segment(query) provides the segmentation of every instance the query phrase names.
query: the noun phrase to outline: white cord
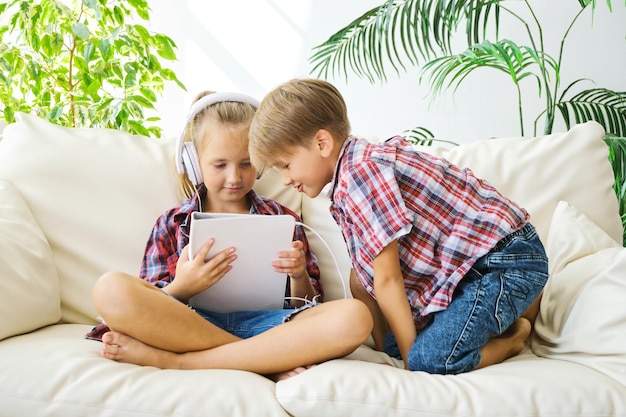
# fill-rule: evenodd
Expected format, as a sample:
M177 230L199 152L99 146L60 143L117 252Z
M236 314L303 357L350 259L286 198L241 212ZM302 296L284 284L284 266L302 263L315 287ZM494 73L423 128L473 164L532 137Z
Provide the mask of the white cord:
M306 298L292 296L290 297L284 297L285 300L296 300L304 302L305 306L307 304L316 304L317 302L317 298L319 298L319 295L317 295L311 300L309 300L309 299L305 297Z
M337 261L331 249L324 239L314 229L309 226L305 224L300 222L296 222L296 225L302 226L313 233L317 237L318 237L325 247L331 256L335 266L340 282L341 282L344 295L344 298L348 298L347 288L343 279L342 274Z
M195 189L195 194L197 198L198 202L198 207L199 207L198 211L201 212L203 212L202 201L201 196L200 198L198 187L194 187Z

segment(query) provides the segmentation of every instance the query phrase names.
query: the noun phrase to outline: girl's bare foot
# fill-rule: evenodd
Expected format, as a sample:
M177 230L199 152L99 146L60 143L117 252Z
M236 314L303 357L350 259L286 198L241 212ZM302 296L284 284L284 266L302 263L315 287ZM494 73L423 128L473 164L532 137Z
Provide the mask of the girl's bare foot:
M145 366L153 366L161 368L179 368L176 363L176 358L180 355L175 353L162 350L145 344L140 341L122 333L114 331L109 331L103 335L102 339L103 345L101 352L102 356L115 361ZM268 375L269 378L276 382L286 379L299 374L316 365L301 366L288 371Z
M115 361L146 366L154 366L164 368L165 359L175 354L152 347L143 343L138 340L124 334L115 331L111 331L104 334L102 338L103 346L101 352L102 356Z

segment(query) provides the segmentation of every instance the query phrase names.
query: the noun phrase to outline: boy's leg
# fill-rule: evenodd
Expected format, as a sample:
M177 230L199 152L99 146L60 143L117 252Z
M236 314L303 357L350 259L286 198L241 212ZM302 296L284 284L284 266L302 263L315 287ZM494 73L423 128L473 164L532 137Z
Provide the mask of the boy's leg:
M386 336L389 331L388 325L378 304L366 290L356 276L354 270L351 270L350 275L350 289L353 297L363 302L368 308L373 318L373 325L372 336L376 350L383 351L383 343Z
M183 352L207 349L239 340L240 339L214 325L209 322L184 304L172 298L150 283L138 277L120 272L111 272L103 275L97 282L93 290L93 300L100 315L111 329L139 340L148 345L174 352Z
M521 315L531 310L543 288L548 277L547 258L540 241L530 225L514 234L501 246L478 260L472 269L461 281L456 289L451 303L446 310L433 314L433 321L417 338L410 353L409 366L411 370L423 370L433 373L459 373L501 362L523 350L525 340L530 332L530 322Z
M151 347L132 338L117 334L115 351L111 351L111 358L121 361L164 368L185 369L231 369L244 370L264 374L271 374L288 371L298 367L318 363L349 354L368 338L373 326L371 315L363 303L355 299L345 299L323 303L300 312L289 321L260 334L250 338L204 350L179 354Z
M543 295L543 290L535 300L524 313L522 317L526 318L530 323L532 328L533 325L534 327L534 323L538 315L540 307L541 300Z

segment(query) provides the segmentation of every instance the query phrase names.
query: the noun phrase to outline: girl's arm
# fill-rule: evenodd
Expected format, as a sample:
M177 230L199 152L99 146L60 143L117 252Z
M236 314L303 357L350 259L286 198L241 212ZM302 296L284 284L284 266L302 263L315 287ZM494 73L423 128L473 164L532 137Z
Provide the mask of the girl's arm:
M314 288L307 269L307 260L303 249L304 245L302 241L295 240L292 244L291 250L287 251L283 251L279 253L279 258L273 264L276 271L288 274L290 279L290 288L291 292L290 296L309 300L313 300L318 293ZM297 307L303 305L304 301L293 299L289 301L291 307Z
M408 354L416 337L416 331L410 307L406 296L403 278L400 267L397 240L394 240L382 250L374 260L374 290L378 304L386 320L394 334L407 370L408 368Z
M206 262L205 260L214 242L213 239L209 239L201 248L194 258L189 259L189 244L184 248L177 263L175 279L164 290L180 301L187 303L191 297L212 286L223 277L226 273L232 269L231 263L236 259L235 248L228 248L219 253Z

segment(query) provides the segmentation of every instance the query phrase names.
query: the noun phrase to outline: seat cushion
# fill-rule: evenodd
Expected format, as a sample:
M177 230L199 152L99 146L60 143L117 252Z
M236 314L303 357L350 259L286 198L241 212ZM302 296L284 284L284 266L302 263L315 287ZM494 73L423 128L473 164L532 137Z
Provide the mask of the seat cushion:
M101 343L82 338L91 326L72 324L58 324L0 342L0 416L15 416L77 417L82 416L177 417L218 416L238 417L261 416L288 417L274 396L275 383L267 378L250 372L230 370L163 370L153 367L119 363L100 357Z
M540 416L563 417L590 417L622 415L626 405L626 388L613 379L581 364L541 358L527 351L501 364L459 375L433 375L422 372L413 372L387 365L351 359L341 359L324 363L294 377L276 383L276 396L287 412L297 417L382 417L431 417L435 416L458 417L476 416L487 417L535 417ZM388 363L356 351L355 359L369 356L369 360Z

